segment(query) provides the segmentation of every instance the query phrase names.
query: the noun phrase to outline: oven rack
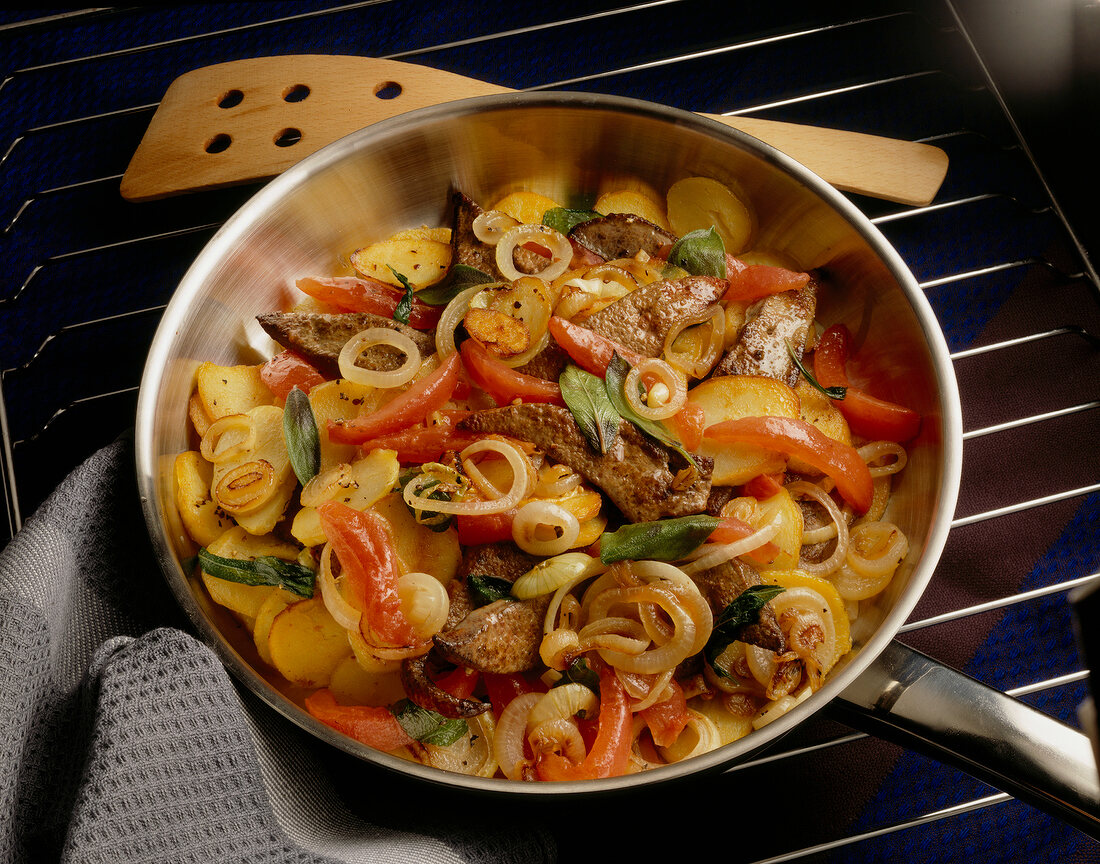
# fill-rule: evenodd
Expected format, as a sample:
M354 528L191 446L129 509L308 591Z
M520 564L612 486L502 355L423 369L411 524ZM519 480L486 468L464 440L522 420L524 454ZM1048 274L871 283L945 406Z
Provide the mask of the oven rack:
M899 249L941 318L964 393L964 485L944 559L925 599L900 634L901 640L1071 722L1089 689L1072 637L1069 593L1100 580L1095 549L1100 471L1094 455L1063 461L1059 444L1100 439L1100 287L1093 267L986 72L956 10L949 3L855 3L828 14L794 2L785 10L748 10L740 27L727 23L704 36L683 24L652 34L654 21L703 14L708 4L683 0L650 3L559 4L552 10L514 3L507 22L479 30L462 18L468 2L428 15L425 3L255 3L76 12L11 20L0 28L9 59L0 90L8 110L0 166L4 195L0 235L10 265L0 283L0 429L7 538L66 473L130 426L145 351L174 283L206 240L257 186L135 206L117 200L120 176L169 80L201 63L269 53L376 53L335 37L351 25L427 16L422 42L387 29L378 55L479 75L520 90L573 89L620 93L698 110L834 125L935 143L952 156L947 182L933 205L911 208L852 197ZM826 723L715 780L772 771L821 770L823 794L842 789L825 765L873 750L883 789L842 824L813 824L793 845L780 840L754 851L757 863L802 860L877 860L885 849L917 850L928 836L953 837L958 860L980 857L982 830L1009 823L1051 860L1096 852L1080 835L1009 797L932 762ZM868 56L845 58L841 69L767 77L768 65L798 57L839 56L857 44ZM68 101L51 113L34 102L33 93L65 84L102 93L100 101ZM714 85L713 74L731 67L754 77L755 89ZM1012 640L1042 646L1042 663L1002 656ZM595 38L597 28L639 34L633 51ZM575 41L607 49L599 58L556 53ZM109 370L85 362L106 344L117 357ZM62 166L60 156L75 143L88 144L91 154ZM894 775L902 763L926 780L915 788ZM45 323L32 307L55 303L62 313ZM960 574L982 561L980 586L967 585ZM112 86L110 78L143 72L144 82ZM105 302L80 300L117 279ZM1004 461L1015 462L1019 484L1003 483ZM890 53L879 42L905 34L910 41ZM135 270L159 283L146 292ZM1029 541L1026 525L1048 525Z

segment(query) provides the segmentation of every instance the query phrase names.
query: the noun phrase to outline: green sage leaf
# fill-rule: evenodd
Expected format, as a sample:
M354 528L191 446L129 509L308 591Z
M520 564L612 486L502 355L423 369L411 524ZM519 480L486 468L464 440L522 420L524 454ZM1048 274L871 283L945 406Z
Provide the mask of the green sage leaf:
M593 691L598 696L600 692L599 676L589 665L585 657L580 657L573 661L563 673L561 678L552 685L555 687L570 683L578 683Z
M311 480L320 470L321 454L318 428L309 398L302 390L295 386L288 394L283 414L283 422L284 436L290 461L296 476L303 486Z
M575 209L561 207L550 209L544 212L542 220L543 224L557 231L567 237L574 227L584 222L599 218L603 215L593 210Z
M702 544L721 522L720 518L702 514L646 522L626 524L614 531L602 534L600 540L600 559L605 564L626 560L648 560L675 561L684 557Z
M266 585L280 587L304 598L311 598L314 592L315 574L313 570L296 562L290 562L271 556L262 556L252 559L235 559L220 557L201 547L197 556L199 565L203 571L213 577L248 585Z
M668 263L681 267L692 275L707 276L726 279L727 273L724 244L720 236L713 226L707 229L697 229L686 234L673 245L668 257Z
M516 599L511 593L512 583L505 579L484 574L471 573L467 578L467 582L470 593L471 599L476 607L480 607L501 599L506 599L512 601Z
M469 733L469 727L467 721L461 718L447 718L435 711L418 706L410 700L402 700L391 709L396 719L409 736L422 743L442 747L451 745Z
M715 620L712 633L704 648L704 656L715 672L724 677L730 677L728 672L715 662L729 645L740 638L742 630L746 627L759 622L760 611L768 602L783 591L782 587L774 585L754 585L747 588L720 613Z
M628 362L615 352L607 367L604 384L607 395L618 414L656 442L678 453L697 472L698 466L692 454L687 451L679 440L661 423L641 417L630 406L625 397L625 381L631 367Z
M476 268L464 264L456 263L452 267L450 272L445 279L434 285L423 289L416 293L416 298L426 304L436 306L445 306L456 296L464 290L475 285L493 283L493 277Z
M393 314L393 320L403 324L408 324L410 320L414 290L407 278L402 274L395 270L392 266L387 264L388 268L403 286L405 293L401 300L398 303Z
M605 454L613 444L619 433L620 414L610 400L603 379L574 365L568 365L559 378L563 399L573 415L581 432L594 451Z
M816 389L829 399L838 400L844 400L847 388L843 386L825 387L819 383L813 374L806 368L801 359L797 355L789 339L788 338L785 342L789 355L802 375L810 385Z

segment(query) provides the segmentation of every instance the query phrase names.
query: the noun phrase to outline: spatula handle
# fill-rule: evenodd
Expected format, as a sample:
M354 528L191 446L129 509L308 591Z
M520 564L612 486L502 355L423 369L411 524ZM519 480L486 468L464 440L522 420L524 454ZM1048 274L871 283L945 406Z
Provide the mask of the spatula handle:
M513 92L507 88L452 73L397 61L365 57L321 55L289 55L239 60L201 68L180 76L170 85L123 178L120 191L126 200L141 201L256 181L275 176L318 149L366 125L422 107L470 97ZM932 201L946 174L947 156L941 149L929 145L831 129L750 118L703 115L744 131L786 153L841 190L918 206Z

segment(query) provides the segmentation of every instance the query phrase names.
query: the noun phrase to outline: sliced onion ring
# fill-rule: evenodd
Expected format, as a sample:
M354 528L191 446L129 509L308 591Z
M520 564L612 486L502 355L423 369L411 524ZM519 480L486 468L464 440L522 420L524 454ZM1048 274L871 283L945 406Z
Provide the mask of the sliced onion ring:
M502 439L485 438L468 445L460 454L460 459L464 460L477 453L491 451L503 455L513 470L512 484L509 490L498 498L487 501L478 500L458 501L437 500L419 496L419 478L411 479L403 491L403 498L413 510L426 510L438 513L467 514L481 514L506 512L516 506L527 494L534 471L525 454L515 445Z
M229 471L221 477L214 489L214 495L220 507L228 513L235 515L248 515L263 506L276 493L278 486L274 468L267 460L261 459L244 463Z
M667 334L663 348L663 355L670 365L686 374L698 379L705 377L718 362L725 346L726 313L721 305L716 304L698 315L689 317L676 323ZM679 335L687 329L707 322L711 323L711 331L706 345L702 353L693 360L674 352L674 344Z
M200 443L200 453L205 459L213 464L220 464L245 455L253 446L255 439L255 432L250 416L246 414L230 414L217 419L206 430ZM229 433L236 431L242 432L243 436L236 442L221 447L223 438Z
M849 535L847 522L835 501L822 487L807 481L798 480L788 484L785 488L792 497L804 496L817 502L826 509L836 529L836 546L829 558L819 563L815 563L805 560L800 560L799 567L813 575L823 576L833 573L844 563L849 547Z
M481 213L474 219L471 227L478 240L489 245L496 245L507 231L519 224L518 220L503 211L495 210L488 210Z
M553 556L561 554L572 548L579 536L580 524L576 516L557 503L543 500L533 500L520 507L512 523L513 540L520 549L532 555L545 556ZM552 532L554 536L544 538L539 535L544 532Z
M660 420L669 418L679 412L686 402L687 398L686 382L665 361L654 358L648 358L639 362L629 370L624 383L624 397L633 410L641 417L651 420ZM669 393L669 398L656 406L642 401L639 395L638 383L642 376L653 376L666 387ZM649 386L646 391L652 396L656 386Z
M346 630L358 632L362 613L346 600L333 575L331 561L332 552L331 545L326 542L321 553L317 577L321 590L322 599L325 607L337 623Z
M379 388L392 388L406 384L414 378L420 368L421 362L420 351L410 337L400 332L383 326L362 331L354 336L343 346L338 359L341 376L356 383ZM386 371L366 369L356 364L364 350L378 345L388 345L397 349L405 355L405 361L396 370Z
M514 281L520 279L527 275L532 275L549 283L567 271L573 255L572 245L564 235L547 226L539 224L521 224L507 231L497 244L495 255L496 263L500 272L507 280ZM532 241L542 247L548 248L551 254L551 261L541 272L534 274L523 274L514 266L513 255L516 248Z

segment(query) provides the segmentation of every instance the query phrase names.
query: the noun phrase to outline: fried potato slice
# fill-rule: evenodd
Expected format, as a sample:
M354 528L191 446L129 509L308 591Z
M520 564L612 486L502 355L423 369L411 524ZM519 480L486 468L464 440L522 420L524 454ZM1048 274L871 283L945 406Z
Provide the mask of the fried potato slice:
M196 390L201 406L210 422L231 414L244 414L261 405L271 405L274 401L273 395L260 378L261 365L222 366L209 362L202 362L196 371Z
M744 201L727 186L714 179L706 177L689 177L672 184L666 196L668 220L672 231L681 237L694 230L714 227L722 237L727 253L736 254L748 248L755 229L755 217Z
M704 413L704 427L723 421L753 416L775 416L799 418L800 402L794 390L782 381L762 376L734 375L716 377L702 382L689 392L688 401L700 406ZM749 481L758 474L782 472L788 463L783 454L775 453L754 445L717 443L705 438L698 452L714 459L712 482L716 485L738 485Z
M263 556L271 556L290 561L297 560L299 550L293 545L272 536L257 536L250 534L238 525L226 530L216 541L207 546L208 551L220 557L241 560L248 560ZM272 592L279 590L272 586L260 585L249 585L215 577L202 571L201 578L210 596L215 602L248 619L256 619L263 604Z
M531 191L517 191L505 196L489 209L502 211L525 224L541 224L543 215L548 210L563 206L550 197Z
M180 517L187 532L200 546L211 546L233 525L232 519L219 508L211 493L213 466L196 451L186 451L177 455L174 464L174 473L176 485L176 502Z
M665 230L670 230L664 202L656 199L636 190L624 189L605 193L599 196L593 209L602 214L623 213L638 215Z
M352 654L346 631L334 620L321 599L317 597L292 603L274 616L268 636L268 649L272 664L281 675L292 683L311 688L327 686L337 666Z
M397 482L400 468L396 451L377 449L350 464L331 468L331 483L326 500L339 500L356 510L366 510L392 490ZM291 527L291 534L305 546L316 546L324 543L326 539L316 506L305 506L295 515Z
M357 250L350 255L350 261L356 272L365 277L373 278L401 288L401 284L390 268L403 275L416 290L432 285L441 280L449 272L452 250L449 243L433 239L429 236L415 235L386 239Z

